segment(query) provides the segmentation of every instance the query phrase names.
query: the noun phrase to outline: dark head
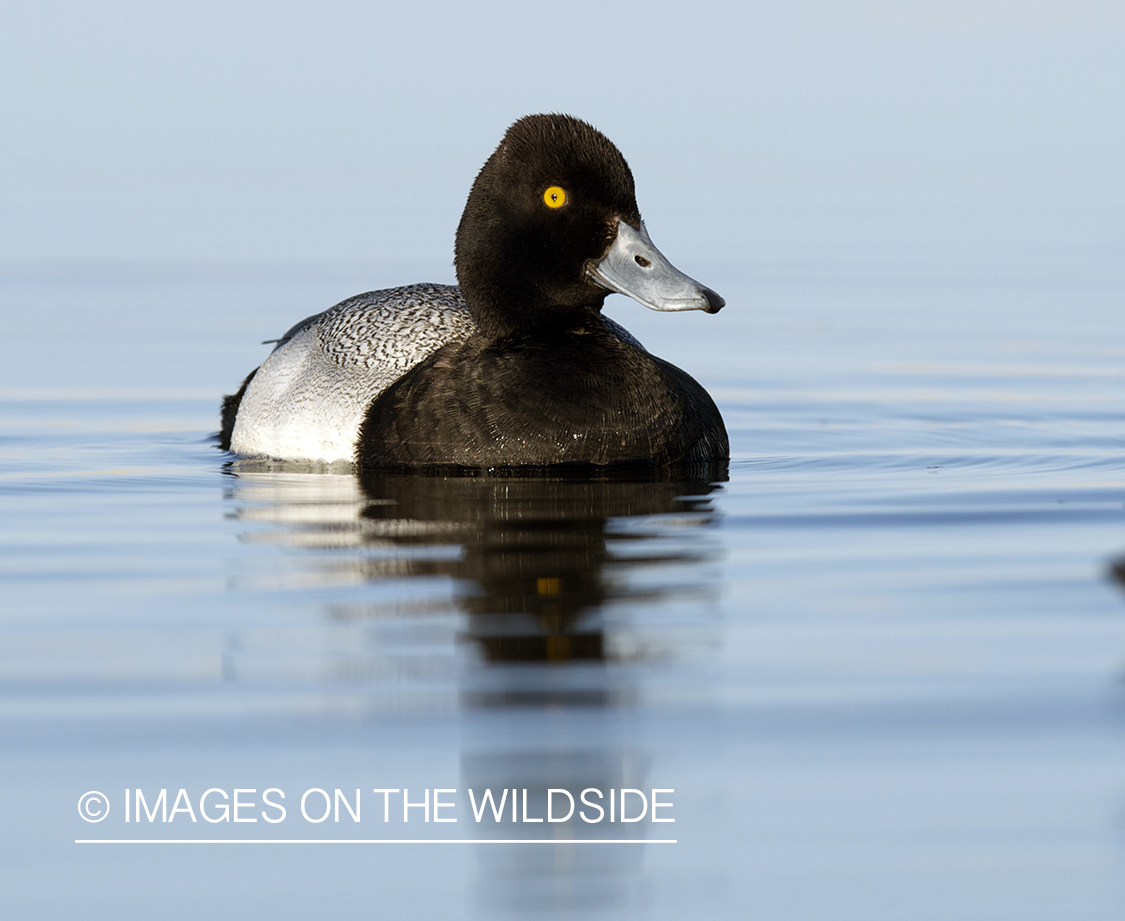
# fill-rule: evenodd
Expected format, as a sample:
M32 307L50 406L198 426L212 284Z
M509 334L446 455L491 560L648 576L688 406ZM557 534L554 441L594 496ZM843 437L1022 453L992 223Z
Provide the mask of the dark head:
M455 264L462 292L480 330L489 338L549 329L577 327L600 310L608 292L621 291L656 309L720 309L722 299L672 268L646 237L636 200L633 177L624 157L611 141L587 123L566 115L531 115L513 124L474 182L457 231Z

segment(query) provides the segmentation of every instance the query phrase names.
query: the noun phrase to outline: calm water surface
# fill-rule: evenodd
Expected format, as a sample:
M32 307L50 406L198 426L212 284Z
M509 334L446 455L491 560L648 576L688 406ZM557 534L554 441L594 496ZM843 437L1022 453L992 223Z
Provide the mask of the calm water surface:
M653 350L696 375L714 393L730 429L733 456L726 482L595 482L377 477L233 461L211 445L218 402L266 353L255 344L356 290L416 279L384 265L363 273L96 269L89 266L6 276L0 498L4 513L0 642L0 904L6 917L552 917L864 919L1119 919L1125 912L1125 596L1111 569L1125 553L1125 315L1121 282L1048 272L908 273L893 283L730 265L695 271L729 298L723 314L655 316L615 297L609 311ZM466 790L528 790L528 817L544 816L546 789L665 790L673 823L545 823L475 820ZM126 789L198 799L210 787L257 803L269 787L285 790L285 822L124 821ZM560 844L78 845L87 839L553 839ZM342 806L321 824L300 818L300 795L313 787L363 801L360 823ZM409 789L412 803L440 788L457 823L429 823L373 789ZM75 810L87 790L108 796L108 819L90 825ZM654 843L566 844L576 838Z

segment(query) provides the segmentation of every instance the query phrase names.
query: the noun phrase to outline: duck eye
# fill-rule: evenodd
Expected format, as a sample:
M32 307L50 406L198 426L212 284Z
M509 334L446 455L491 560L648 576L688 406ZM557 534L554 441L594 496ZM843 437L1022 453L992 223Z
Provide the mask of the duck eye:
M556 209L560 207L566 203L567 197L566 191L558 186L551 186L544 191L543 196L543 201L549 208Z

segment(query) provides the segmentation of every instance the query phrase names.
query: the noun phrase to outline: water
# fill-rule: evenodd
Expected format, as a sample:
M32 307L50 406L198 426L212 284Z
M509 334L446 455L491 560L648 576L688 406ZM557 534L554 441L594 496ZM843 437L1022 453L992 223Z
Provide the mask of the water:
M614 297L610 311L652 350L690 371L713 392L730 429L733 456L726 482L600 483L367 477L231 462L210 444L218 402L265 353L252 344L359 289L433 276L422 268L385 265L319 268L117 268L8 272L1 490L4 513L0 743L0 904L6 917L470 917L1115 919L1124 912L1125 598L1111 568L1125 553L1125 485L1121 431L1125 328L1120 278L1044 267L838 272L758 265L684 266L728 297L723 314L656 316ZM510 822L510 791L528 789L527 817L546 817L546 789L639 790L675 823ZM75 844L76 839L487 839L478 844ZM211 787L211 816L236 788L255 823L206 822L198 800ZM467 790L509 791L501 821L475 821ZM451 802L439 824L377 787ZM340 820L305 821L300 797L322 789ZM109 797L106 821L85 823L75 806L87 790ZM125 821L125 792L140 789L155 821ZM192 807L164 822L152 804L162 788L170 810L181 787ZM268 823L265 789L284 790L285 821ZM577 838L630 843L496 843ZM316 792L305 805L315 819L327 805Z

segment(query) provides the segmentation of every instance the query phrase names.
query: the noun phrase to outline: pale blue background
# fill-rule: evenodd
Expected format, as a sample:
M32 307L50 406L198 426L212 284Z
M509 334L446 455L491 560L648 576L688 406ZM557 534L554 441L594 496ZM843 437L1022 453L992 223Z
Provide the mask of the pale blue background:
M567 111L598 124L624 149L637 175L643 211L659 243L685 257L854 266L857 255L866 263L1048 263L1121 270L1125 11L1114 2L954 2L578 3L146 3L12 3L0 15L0 203L0 252L4 260L333 260L422 257L448 272L451 238L469 183L508 123L531 111Z

